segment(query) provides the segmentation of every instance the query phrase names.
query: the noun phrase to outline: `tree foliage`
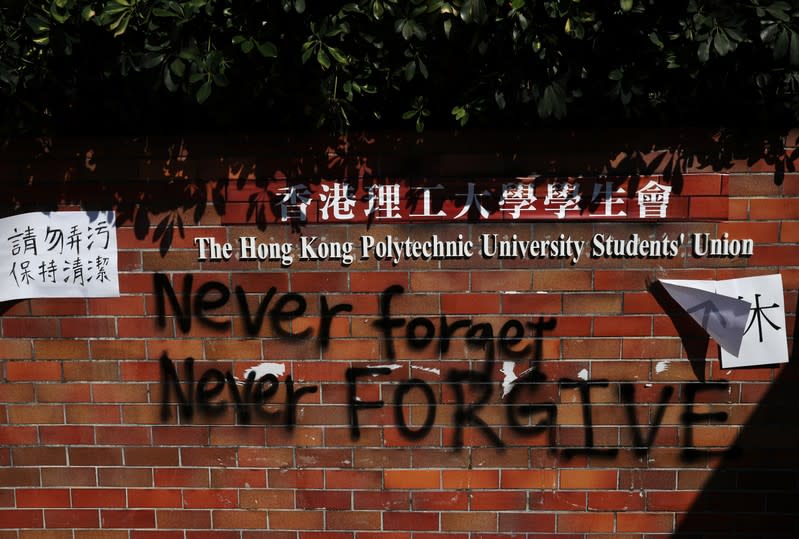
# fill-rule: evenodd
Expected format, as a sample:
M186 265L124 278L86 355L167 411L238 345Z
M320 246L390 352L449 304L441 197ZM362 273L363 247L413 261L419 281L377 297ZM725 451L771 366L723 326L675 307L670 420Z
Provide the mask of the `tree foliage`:
M336 131L373 126L443 127L451 125L521 127L567 122L577 124L664 124L792 122L799 118L799 2L782 0L353 0L349 3L311 0L6 0L0 10L0 92L6 134L46 130L124 131L146 129L297 129L321 127Z

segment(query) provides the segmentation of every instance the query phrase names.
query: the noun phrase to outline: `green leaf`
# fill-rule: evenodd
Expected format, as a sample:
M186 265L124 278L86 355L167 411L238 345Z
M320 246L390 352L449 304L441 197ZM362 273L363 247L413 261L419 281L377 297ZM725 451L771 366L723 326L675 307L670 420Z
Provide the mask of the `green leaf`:
M251 40L247 40L241 43L241 50L246 54L247 54L252 51L255 46L255 43Z
M50 15L52 19L61 24L62 24L68 20L70 15L69 13L60 13L55 4L52 4L50 11Z
M317 61L324 69L328 69L331 64L330 60L327 54L321 49L317 52Z
M178 89L178 85L173 81L171 74L171 69L165 69L163 77L164 84L170 92L174 92Z
M485 22L487 16L485 4L483 0L464 0L460 12L461 19L468 24L474 22L479 24Z
M348 65L349 61L345 55L337 48L328 46L327 48L327 52L334 60L340 64L344 65Z
M384 8L383 4L381 0L374 0L372 6L372 12L375 19L381 19L384 13Z
M141 65L142 67L147 69L155 67L160 65L163 61L165 57L165 54L157 54L149 53L144 55L143 54Z
M416 132L421 134L424 130L424 122L422 117L421 115L417 117L415 124Z
M789 34L785 29L781 29L774 43L774 50L773 54L775 59L780 59L785 57L788 51L789 45Z
M185 65L183 61L176 57L170 64L170 71L179 77L183 77L185 70Z
M294 3L294 7L296 12L301 14L305 11L306 7L306 5L305 0L295 0Z
M790 45L789 60L791 65L795 66L799 66L799 33L792 31L790 37Z
M236 45L244 42L248 40L247 39L244 35L237 35L232 38L232 44Z
M193 84L202 80L206 78L206 74L202 73L193 73L189 78L189 82Z
M713 39L713 46L716 51L720 56L724 56L733 50L733 45L722 30L716 33Z
M452 21L450 19L446 19L443 23L443 26L446 37L449 38L450 36L451 29L452 25Z
M121 35L125 32L131 17L130 13L125 13L114 23L108 28L112 30L116 27L116 30L113 35L117 37Z
M520 10L521 9L525 6L526 1L524 0L512 0L512 9L516 10Z
M417 58L417 64L420 72L425 79L427 79L429 75L427 67L420 57L418 60Z
M50 29L48 23L38 17L29 16L24 19L28 25L35 34L39 34L49 32Z
M263 57L270 58L274 58L278 56L278 50L276 46L271 42L267 41L262 43L258 43L257 47L259 52Z
M411 60L406 65L404 69L405 75L405 80L409 81L413 80L416 72L416 65L415 61Z
M95 16L96 12L92 9L91 5L86 5L83 9L81 13L81 17L83 21L88 21Z
M709 39L701 43L700 44L697 51L698 59L702 62L707 62L709 59L710 39Z
M506 106L506 101L504 95L504 93L500 91L496 91L494 96L496 104L500 110L504 110Z
M407 41L412 37L413 33L413 25L412 21L408 20L403 22L401 26L401 34L403 38Z
M543 118L554 117L559 119L565 116L566 112L566 97L563 88L557 83L552 83L545 88L537 107L539 115Z
M410 110L405 112L402 114L402 119L407 120L412 118L416 115L416 111L414 110Z
M199 104L201 104L205 102L211 94L212 90L212 85L211 81L207 81L202 85L201 85L196 94L196 99Z
M664 45L663 43L660 39L657 33L653 31L654 32L650 32L649 36L650 42L660 49L664 49Z
M308 48L302 51L301 60L303 64L307 63L308 59L312 56L313 52L313 48Z
M634 2L633 0L620 0L620 7L623 11L627 12L631 10L633 6Z
M791 18L788 12L791 8L791 6L784 2L775 2L770 5L765 7L765 10L774 18L783 22L789 22Z

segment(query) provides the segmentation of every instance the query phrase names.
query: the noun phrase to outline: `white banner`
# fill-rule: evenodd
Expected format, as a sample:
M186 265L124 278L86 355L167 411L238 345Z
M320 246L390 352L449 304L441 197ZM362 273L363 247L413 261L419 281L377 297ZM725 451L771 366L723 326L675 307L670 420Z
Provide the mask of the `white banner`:
M73 211L46 213L36 212L0 219L0 301L45 297L119 297L119 291L115 213L111 211L91 212Z

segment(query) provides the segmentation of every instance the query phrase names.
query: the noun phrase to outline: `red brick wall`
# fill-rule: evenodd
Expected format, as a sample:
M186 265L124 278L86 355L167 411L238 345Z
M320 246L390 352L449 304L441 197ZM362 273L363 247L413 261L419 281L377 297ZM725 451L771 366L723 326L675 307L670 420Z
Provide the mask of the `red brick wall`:
M4 216L41 208L116 208L119 222L120 298L27 300L0 304L0 538L65 537L267 537L278 539L488 539L503 537L797 537L797 451L795 365L722 370L715 342L705 343L696 328L678 328L646 285L655 278L722 279L780 272L784 281L789 350L793 350L799 283L799 174L792 173L793 147L780 154L709 157L702 134L615 132L613 136L561 133L554 135L383 135L326 141L287 138L79 140L13 143L0 162ZM435 181L454 189L465 179L608 173L622 179L633 169L649 174L665 173L693 210L672 220L507 222L310 224L298 227L258 219L257 204L277 179ZM365 235L419 239L495 233L541 239L561 234L587 240L596 233L653 238L693 231L755 240L754 256L746 258L693 258L684 251L670 259L497 260L375 262L296 262L287 270L275 262L198 262L195 236L234 242L240 235L296 243L301 235L345 241ZM442 318L490 324L494 336L512 319L525 327L516 373L535 365L537 374L511 398L502 396L503 362L508 356L495 338L473 347L462 328L442 352L439 340L415 349L404 335L411 318L427 317L439 336ZM265 407L237 407L226 373L243 382L245 370L266 361L286 366L273 395L271 382L235 386L244 401L249 390L269 392ZM218 283L182 325L165 291L163 324L159 321L158 284L170 283L181 311L187 275L192 281L191 306L204 283ZM393 330L394 363L379 325L382 293L393 284L404 289L391 299L391 316L406 324ZM247 329L235 288L241 286L251 319L266 296L269 306L256 335ZM181 411L172 375L191 396L200 385L208 407L191 402L192 418ZM323 297L328 307L350 305L331 319L329 344L319 343ZM187 357L193 358L194 386L187 385ZM396 365L380 374L352 369ZM307 339L281 337L280 332L309 333ZM211 305L226 290L232 295L222 306ZM351 425L353 408L360 426L357 438ZM302 317L290 314L305 301ZM407 433L397 426L399 408Z

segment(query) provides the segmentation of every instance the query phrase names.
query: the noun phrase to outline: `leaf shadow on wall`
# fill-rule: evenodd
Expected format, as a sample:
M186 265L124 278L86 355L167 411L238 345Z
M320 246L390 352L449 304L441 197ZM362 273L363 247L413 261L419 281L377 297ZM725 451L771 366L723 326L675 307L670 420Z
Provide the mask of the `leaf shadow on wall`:
M414 186L446 184L449 178L489 180L494 184L491 201L499 200L498 185L509 178L609 178L614 190L626 181L630 198L647 175L661 175L678 195L684 189L686 172L721 172L748 167L773 174L773 184L782 185L786 172L794 172L799 153L799 140L785 140L787 130L716 129L670 130L557 130L535 133L472 132L325 136L266 135L259 139L245 136L225 138L191 137L135 138L91 141L13 140L0 155L0 216L77 207L89 210L117 210L118 226L131 224L136 240L153 242L164 257L179 238L186 239L186 227L207 222L215 224L225 215L242 208L239 224L250 223L262 230L272 224L280 224L279 186L302 184L317 192L323 178L350 182L360 197L372 183L402 181ZM432 211L440 211L447 189L433 190ZM580 204L583 211L596 209L597 201L587 192ZM406 202L416 212L422 200L411 195ZM469 222L482 220L474 205L467 215ZM303 222L292 222L293 232L301 231ZM317 204L308 209L318 213ZM374 224L372 214L366 225ZM469 160L453 159L467 155Z
M799 316L794 321L793 341L789 363L781 369L741 431L735 445L741 449L737 457L724 456L701 487L701 491L687 512L678 516L678 528L673 537L684 539L717 538L799 538L799 410L799 339ZM795 311L799 314L799 299Z

